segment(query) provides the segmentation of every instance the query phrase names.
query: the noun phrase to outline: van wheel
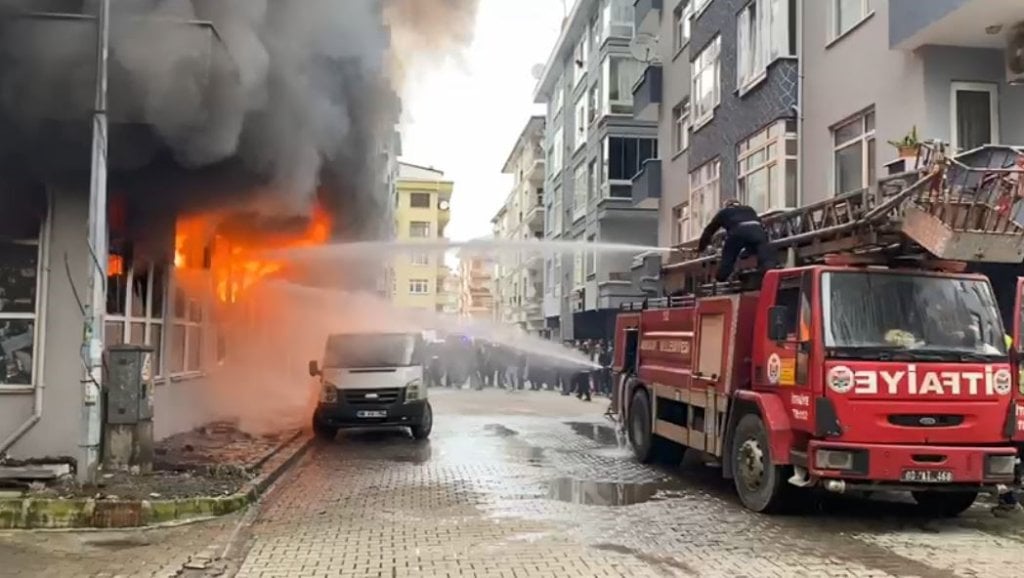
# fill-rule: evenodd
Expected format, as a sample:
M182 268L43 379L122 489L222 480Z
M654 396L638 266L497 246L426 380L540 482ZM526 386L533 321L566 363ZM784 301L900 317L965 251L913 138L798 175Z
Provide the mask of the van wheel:
M912 495L920 510L929 516L944 517L955 517L967 510L973 505L978 495L978 491L956 492L914 491Z
M338 432L338 428L325 424L314 416L312 425L315 436L320 439L327 441L333 441L336 437Z
M429 438L432 430L432 409L428 401L425 405L420 424L410 427L413 438L417 440L425 440Z
M761 418L755 414L747 414L741 418L735 430L732 448L732 461L735 486L740 499L744 506L756 512L767 513L780 513L788 509L792 490L787 481L787 467L774 465L766 429Z

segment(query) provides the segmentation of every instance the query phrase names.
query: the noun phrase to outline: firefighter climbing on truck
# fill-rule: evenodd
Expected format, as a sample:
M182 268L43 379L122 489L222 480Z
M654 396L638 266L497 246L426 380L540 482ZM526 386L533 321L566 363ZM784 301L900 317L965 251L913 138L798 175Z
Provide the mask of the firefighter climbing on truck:
M720 282L728 280L743 250L757 257L758 269L762 272L776 267L778 263L777 251L770 244L760 218L754 209L734 199L729 199L724 202L722 207L705 228L698 244L698 252L702 253L708 248L714 235L721 229L725 229L726 236L716 277Z
M1018 453L1024 442L1024 394L1018 373L1021 351L1007 346L1006 334L1020 344L1024 279L1015 279L1011 322L1004 325L991 283L984 275L967 272L967 262L1016 263L1024 262L1024 227L994 210L993 198L1018 181L1003 159L1024 155L1024 151L994 147L973 159L981 167L937 154L911 183L894 192L860 191L767 219L764 228L774 249L786 248L792 266L769 270L749 283L716 283L725 256L698 256L667 265L664 275L693 290L686 294L624 306L616 321L614 372L619 386L614 407L639 461L678 462L684 451L695 451L722 467L723 476L732 480L743 505L757 512L785 510L801 488L818 487L828 491L909 491L922 509L937 515L956 515L971 506L979 492L1003 495L1019 486Z

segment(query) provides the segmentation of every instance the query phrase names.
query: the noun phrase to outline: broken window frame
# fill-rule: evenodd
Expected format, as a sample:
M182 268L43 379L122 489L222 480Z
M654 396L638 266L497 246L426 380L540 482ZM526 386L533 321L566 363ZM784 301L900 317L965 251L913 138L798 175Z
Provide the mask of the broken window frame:
M14 391L33 390L41 385L40 374L43 368L40 361L44 344L44 333L41 329L45 324L45 313L47 269L43 264L48 258L47 244L50 234L52 218L50 197L47 193L45 200L46 204L36 230L35 238L15 239L6 239L0 234L0 243L36 247L36 255L35 292L32 312L0 312L0 324L8 322L26 322L30 324L32 335L30 376L27 383L7 383L6 378L6 367L0 367L0 391Z

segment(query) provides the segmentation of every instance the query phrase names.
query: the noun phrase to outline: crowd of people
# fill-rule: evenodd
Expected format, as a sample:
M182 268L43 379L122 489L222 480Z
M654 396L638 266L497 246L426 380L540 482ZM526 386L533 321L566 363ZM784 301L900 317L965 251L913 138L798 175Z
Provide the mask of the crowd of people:
M567 396L575 394L579 399L590 401L593 395L610 396L612 391L612 348L606 340L590 340L564 341L565 348L576 351L590 363L575 362L565 356L547 356L529 353L512 347L480 340L437 343L430 347L424 376L429 387L462 388L468 381L471 388L479 390L488 387L517 391L525 389L558 391Z

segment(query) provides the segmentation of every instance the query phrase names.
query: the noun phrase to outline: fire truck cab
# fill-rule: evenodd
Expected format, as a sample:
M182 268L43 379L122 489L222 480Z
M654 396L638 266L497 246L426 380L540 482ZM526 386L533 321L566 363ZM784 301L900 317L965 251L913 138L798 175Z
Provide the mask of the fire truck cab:
M965 272L966 263L941 260L959 250L956 240L907 265L905 245L891 243L901 236L926 241L920 232L900 228L890 216L873 226L868 220L881 213L866 203L848 231L846 252L821 254L822 240L838 245L843 238L810 235L813 247L785 243L793 238L775 234L772 240L790 250L791 267L751 276L741 284L692 284L689 294L628 305L617 317L613 368L617 375L616 412L639 461L678 463L684 450L695 450L722 467L723 476L732 479L743 505L759 513L785 510L797 488L820 487L829 491L909 491L922 508L937 515L956 515L968 508L980 492L996 492L1018 483L1019 448L1024 442L1024 392L1018 375L1023 283L1015 285L1012 326L1004 326L989 278ZM924 199L938 183L932 166L926 177L902 194L900 213L921 209L926 216L937 215ZM690 276L710 274L707 258L680 263ZM1018 229L1000 225L1014 236L994 235L993 241L1022 247ZM981 237L971 237L977 256Z

